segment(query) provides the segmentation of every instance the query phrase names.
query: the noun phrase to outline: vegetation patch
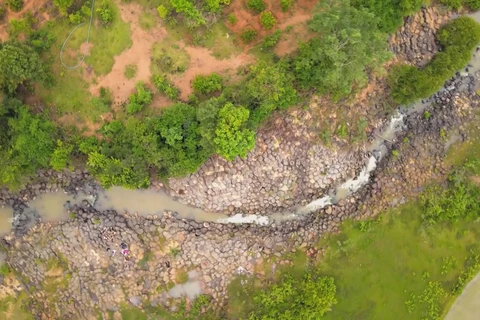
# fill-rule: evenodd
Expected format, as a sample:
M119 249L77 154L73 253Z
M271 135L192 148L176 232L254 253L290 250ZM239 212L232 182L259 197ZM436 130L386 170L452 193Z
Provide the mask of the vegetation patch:
M448 78L449 78L458 70L462 68L467 64L471 57L471 53L480 41L480 25L469 17L460 17L449 22L440 29L437 34L437 38L443 49L422 69L407 65L401 65L394 67L390 74L389 80L392 91L392 96L399 104L407 104L422 98L426 98L438 90Z
M137 65L133 64L128 64L125 69L124 74L127 79L133 79L136 75L138 69Z

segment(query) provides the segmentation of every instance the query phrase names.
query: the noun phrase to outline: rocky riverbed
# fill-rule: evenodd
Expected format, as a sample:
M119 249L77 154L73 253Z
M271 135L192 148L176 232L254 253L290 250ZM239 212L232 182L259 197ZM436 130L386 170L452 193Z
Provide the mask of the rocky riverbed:
M378 165L370 182L359 191L332 205L312 213L300 219L264 226L250 224L234 225L181 219L172 212L148 216L110 210L99 211L87 201L67 206L68 218L60 222L40 223L41 217L28 207L28 201L48 192L82 193L96 195L100 189L86 172L55 173L47 171L39 173L36 181L19 192L0 190L0 203L14 208L13 232L3 237L2 246L5 252L5 262L16 272L0 280L0 299L19 290L29 292L29 308L37 319L93 319L100 313L117 312L123 304L161 306L174 311L180 302L179 295L185 293L190 301L199 293L209 294L216 306L221 306L228 300L227 285L238 274L255 273L258 266L276 257L273 267L290 262L287 253L303 250L311 256L318 254L318 239L328 232L336 232L341 222L349 218L361 219L373 216L388 207L397 205L419 192L427 181L444 178L448 170L442 162L448 146L455 139L468 139L466 127L478 120L476 114L480 106L480 99L476 93L478 75L459 73L437 94L427 101L430 117L425 117L423 111L410 113L404 118L405 129L393 139L385 142L390 151ZM204 201L207 208L236 212L236 208L246 208L245 212L266 212L270 209L277 211L309 201L345 178L356 174L365 161L366 150L335 151L312 143L306 134L307 127L286 118L284 136L260 135L257 147L248 158L228 164L217 158L211 159L200 172L182 180L175 181L169 187L186 202ZM227 190L238 189L237 194L229 194ZM122 253L122 242L127 246L127 252ZM326 159L336 162L332 167ZM260 162L254 167L250 161ZM204 186L202 193L194 193Z

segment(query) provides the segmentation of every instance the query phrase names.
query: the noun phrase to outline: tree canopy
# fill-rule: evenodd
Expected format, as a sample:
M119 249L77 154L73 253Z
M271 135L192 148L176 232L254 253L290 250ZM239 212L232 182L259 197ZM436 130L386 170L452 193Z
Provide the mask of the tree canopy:
M0 44L0 87L8 93L13 93L19 85L27 81L45 81L47 77L47 70L44 63L40 58L36 51L31 48L30 46L16 42L7 42L9 43Z
M368 79L367 74L368 70L380 68L383 63L390 57L387 47L387 35L378 29L378 20L374 14L362 8L358 9L351 6L348 0L321 2L316 9L313 18L309 24L310 29L318 33L318 36L301 46L298 57L294 60L294 68L297 80L303 88L315 87L322 94L330 94L335 99L340 99L351 93L353 87L365 85Z

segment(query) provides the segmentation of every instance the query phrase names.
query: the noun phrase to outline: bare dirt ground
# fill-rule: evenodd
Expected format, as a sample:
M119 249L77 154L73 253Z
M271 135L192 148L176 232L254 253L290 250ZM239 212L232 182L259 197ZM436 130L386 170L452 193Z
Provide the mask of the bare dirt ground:
M46 21L50 20L50 14L48 13L53 7L53 3L49 0L24 0L24 4L23 9L19 12L12 12L7 4L6 7L7 9L3 18L0 22L0 42L6 41L9 37L8 32L8 28L9 24L12 19L21 19L27 12L31 12L36 19L38 20L37 24L42 25ZM0 1L3 5L4 2L5 1Z
M191 61L189 66L185 72L180 75L171 78L175 85L180 88L181 92L180 98L183 100L187 100L192 91L191 82L195 76L201 74L206 75L214 72L223 73L233 72L241 66L255 62L255 57L247 53L243 53L230 59L218 60L213 56L210 50L200 47L185 46L184 49L191 57Z
M118 105L126 101L134 89L136 84L140 81L148 83L150 78L151 50L154 43L163 39L167 34L166 30L160 25L156 26L147 32L139 27L139 18L142 13L142 8L136 4L123 4L118 2L121 12L121 19L130 24L132 35L132 46L128 49L117 56L111 72L105 76L97 78L97 84L91 86L89 90L94 95L98 94L100 87L105 87L111 90L114 100L114 105ZM127 79L124 74L126 66L131 64L137 65L137 70L136 75L131 79Z
M277 25L270 30L265 30L260 23L259 14L249 9L246 5L246 1L234 0L225 10L226 15L231 14L237 18L237 22L233 25L228 23L227 26L233 33L238 34L247 29L254 29L257 33L257 39L258 41L244 46L245 51L249 49L264 38L267 35L279 29L283 30L288 26L295 26L301 24L305 24L307 20L311 17L313 8L317 2L316 0L304 0L296 1L293 5L287 12L282 12L279 0L265 0L266 10L271 11L277 20ZM283 47L285 48L289 45L293 44L293 41L286 41ZM288 51L291 52L295 50L298 46L295 42L295 46ZM286 50L278 49L278 52L281 53ZM296 36L294 40L298 40ZM305 31L307 30L305 26Z

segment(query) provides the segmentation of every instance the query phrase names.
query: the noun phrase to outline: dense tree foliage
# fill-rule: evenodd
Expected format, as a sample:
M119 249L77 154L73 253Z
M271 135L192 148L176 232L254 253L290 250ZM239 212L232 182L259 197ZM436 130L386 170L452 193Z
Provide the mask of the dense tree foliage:
M367 9L375 15L378 19L378 25L380 30L386 32L391 33L395 32L397 28L401 26L404 17L411 15L418 11L423 3L423 0L394 0L390 1L378 0L352 0L352 5L357 9L363 8Z
M221 90L223 85L223 81L222 77L218 74L217 73L213 73L209 75L196 75L192 83L192 86L195 91L202 94L206 94Z
M215 132L214 142L216 147L216 152L228 160L233 160L236 156L246 157L247 153L255 146L255 133L246 127L249 116L249 110L243 107L236 107L231 103L226 103L220 110L218 115L219 119Z
M55 148L55 144L56 130L54 124L44 119L40 116L32 115L25 106L16 100L8 100L3 102L0 108L0 128L2 132L0 135L0 182L7 185L16 186L20 183L23 176L29 174L33 173L40 168L48 167L50 163L50 158Z
M73 1L74 0L53 0L54 5L57 7L62 14L66 14L67 13L67 9L72 5Z
M320 319L326 312L330 311L332 306L337 302L335 298L336 290L336 286L332 277L323 277L318 275L314 270L310 272L305 272L302 278L298 279L287 275L281 282L270 287L267 290L256 292L253 298L254 302L254 307L248 319L251 320L279 320L302 319L309 320Z
M297 92L293 84L294 79L292 74L287 69L286 64L269 65L264 62L260 62L251 66L245 82L241 86L235 95L240 105L248 106L251 111L250 121L255 127L269 116L275 109L285 109L297 103L298 99Z
M27 81L45 81L48 77L47 71L44 62L42 62L38 54L30 46L16 42L10 42L6 43L0 44L0 87L10 94L14 92L19 85L24 83Z
M378 20L374 14L363 9L357 9L351 6L347 0L323 3L318 6L313 19L309 22L310 29L320 34L307 43L302 45L298 56L294 62L294 68L297 80L303 88L315 87L320 93L329 94L335 99L340 99L350 94L354 86L364 86L368 79L367 74L368 70L379 68L390 56L387 47L386 35L378 29Z
M446 79L450 77L458 70L464 67L470 61L472 49L480 42L480 25L472 19L468 17L460 17L448 23L439 30L437 37L443 48L442 52L437 53L429 64L420 70L412 66L398 66L393 69L389 76L390 84L392 91L392 96L398 103L407 104L412 102L420 98L425 98L432 94L442 86Z

